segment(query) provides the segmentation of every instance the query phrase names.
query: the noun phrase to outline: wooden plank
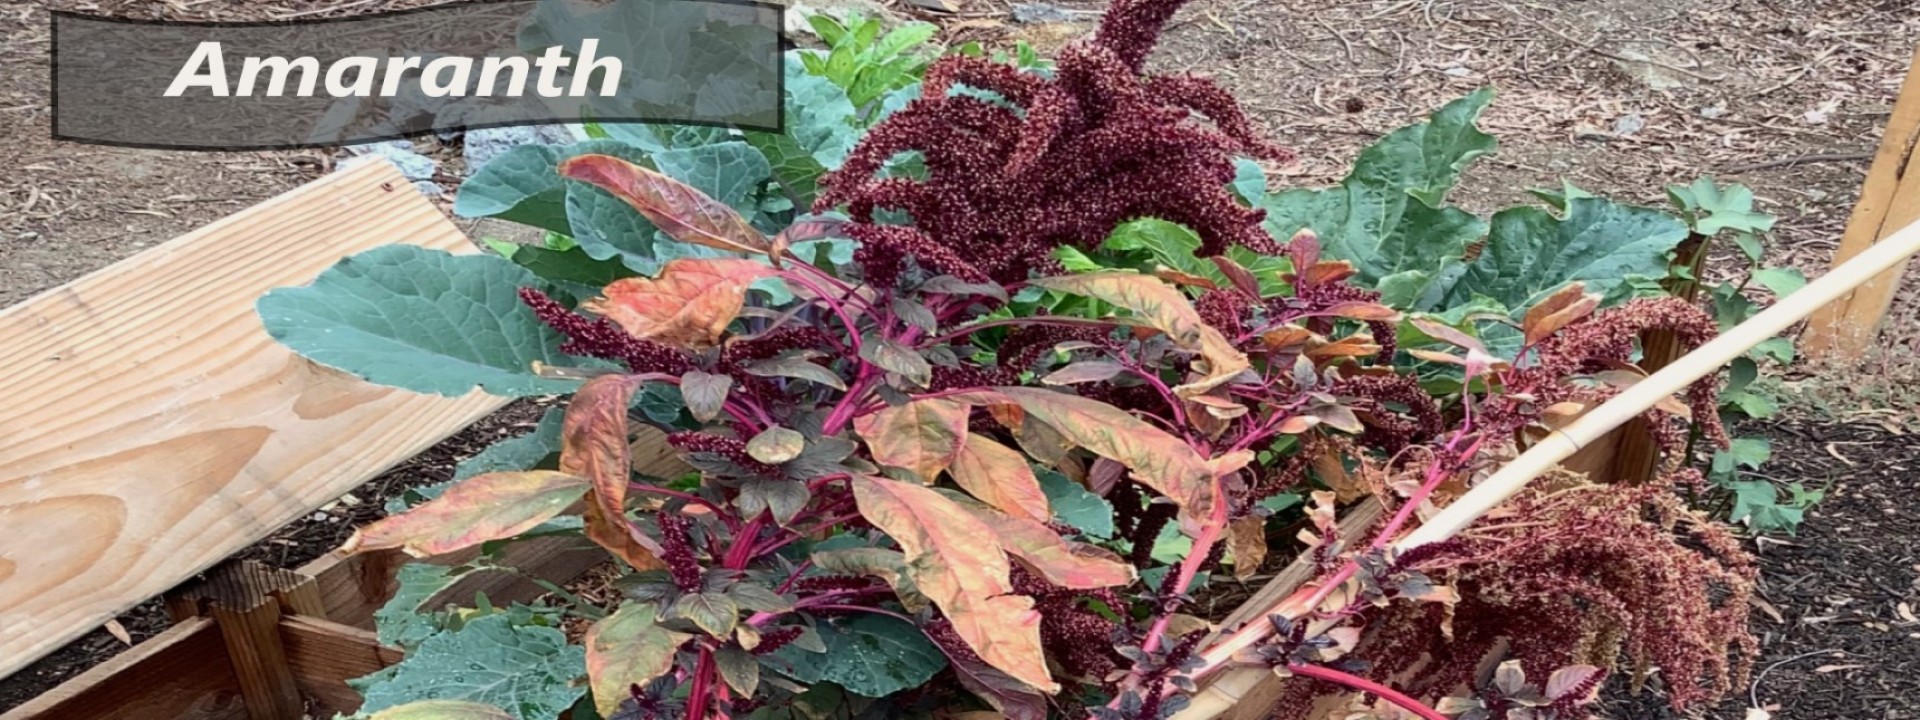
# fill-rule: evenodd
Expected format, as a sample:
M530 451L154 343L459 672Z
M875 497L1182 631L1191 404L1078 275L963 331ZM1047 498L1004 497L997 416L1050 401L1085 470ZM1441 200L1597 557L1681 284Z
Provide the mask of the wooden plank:
M397 240L460 252L474 250L461 232L386 163L376 163L322 179L0 312L0 395L9 399L0 414L0 627L0 677L146 598L160 593L498 408L503 401L477 393L461 398L427 397L370 385L299 359L266 336L252 308L256 299L274 287L304 284L343 256Z
M226 658L220 631L210 618L192 618L101 664L5 714L0 720L126 720L130 718L163 718L183 720L247 720L238 682Z
M1233 631L1252 623L1265 621L1263 611L1268 607L1286 598L1316 576L1316 570L1310 556L1303 554L1292 562L1219 624L1214 636ZM1273 707L1284 691L1286 680L1270 673L1262 673L1262 678L1250 687L1236 689L1243 692L1231 710L1216 720L1262 720L1272 714ZM1339 523L1341 536L1357 542L1383 518L1383 508L1377 500L1369 498L1349 509ZM1210 636L1202 645L1212 641Z
M1651 481L1659 464L1660 454L1653 438L1652 427L1645 418L1636 418L1612 433L1596 445L1613 445L1606 456L1614 459L1603 475L1589 474L1591 481L1636 484ZM1697 300L1700 288L1698 279L1703 271L1708 247L1707 238L1692 233L1675 251L1675 266L1688 268L1688 279L1675 277L1662 282L1671 295L1691 301ZM1655 329L1644 332L1639 340L1643 351L1639 367L1650 374L1678 359L1684 352L1679 336L1667 329ZM1574 469L1571 458L1562 465ZM1588 452L1584 448L1575 458Z
M301 691L310 704L310 716L321 718L356 712L362 703L362 697L346 684L347 680L365 676L397 663L405 657L399 648L382 645L371 631L315 618L300 616L287 616L280 620L281 642Z
M1920 47L1915 53L1886 129L1834 259L1835 268L1900 229L1920 219L1920 171L1910 163L1920 139ZM1813 360L1851 361L1859 359L1875 342L1879 325L1888 311L1906 266L1903 262L1814 314L1800 340L1802 354Z

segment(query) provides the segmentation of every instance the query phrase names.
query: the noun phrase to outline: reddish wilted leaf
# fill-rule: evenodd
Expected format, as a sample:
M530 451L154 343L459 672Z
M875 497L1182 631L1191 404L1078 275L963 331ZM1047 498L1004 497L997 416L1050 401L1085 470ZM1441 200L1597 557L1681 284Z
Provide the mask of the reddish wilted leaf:
M854 423L857 434L866 441L877 463L915 471L923 482L931 484L953 461L967 437L967 425L970 408L964 403L949 399L927 399L885 409L856 419Z
M774 269L757 261L725 258L681 258L668 262L656 278L637 277L621 279L603 289L603 297L585 301L581 307L611 319L634 336L681 347L701 349L716 345L728 324L738 317L744 305L747 290L753 281L776 274Z
M577 391L567 409L562 430L561 471L587 479L593 486L592 500L584 514L587 536L637 569L657 569L666 567L659 558L662 551L658 543L641 533L626 519L625 504L631 473L631 454L627 413L633 393L641 383L641 377L633 375L605 375L588 381Z
M1562 288L1538 304L1528 309L1522 321L1526 344L1530 347L1568 325L1587 316L1599 306L1602 296L1594 293L1585 293L1584 283L1572 283Z
M1283 325L1266 332L1262 337L1263 344L1269 351L1288 354L1301 352L1311 342L1321 338L1316 334L1304 328L1292 325Z
M1050 502L1023 455L991 439L978 435L967 435L948 470L955 482L976 498L1005 512L1045 523L1051 518Z
M1268 545L1265 532L1265 518L1250 516L1233 521L1229 524L1226 539L1228 552L1231 556L1234 564L1233 576L1239 580L1245 580L1258 572L1268 552Z
M1296 275L1319 263L1321 252L1321 246L1317 236L1312 230L1302 228L1288 242L1286 250Z
M1036 279L1031 284L1057 291L1094 298L1129 310L1152 327L1166 334L1176 345L1198 353L1206 362L1207 372L1204 377L1175 388L1176 393L1184 397L1200 394L1224 384L1250 367L1248 360L1224 335L1204 322L1182 291L1151 276L1115 271Z
M1155 269L1154 275L1159 278L1171 284L1183 286L1196 287L1207 290L1216 290L1220 287L1211 279L1164 266Z
M587 631L584 638L588 676L596 707L603 716L612 717L620 703L630 696L629 688L635 684L643 686L672 670L677 649L693 636L669 630L656 623L656 605L644 602L627 602L615 612L593 624Z
M1355 301L1338 303L1323 310L1325 314L1348 319L1364 321L1372 321L1395 322L1401 318L1400 313L1387 306L1378 303Z
M448 488L443 495L421 504L402 514L389 516L357 531L340 549L349 553L398 547L416 558L438 555L498 539L517 536L562 513L592 487L585 478L561 472L536 470L532 471L488 473L472 477Z
M1128 585L1135 579L1134 568L1110 551L1093 545L1068 541L1040 522L978 506L963 506L977 518L992 528L1003 547L1026 565L1054 585L1074 589L1091 589Z
M1307 357L1315 361L1317 365L1325 365L1346 358L1358 358L1373 357L1379 353L1380 347L1367 335L1355 334L1335 341L1320 343L1309 342L1305 352Z
M1417 317L1409 321L1416 329L1437 340L1465 349L1483 354L1489 354L1483 343L1469 335L1455 328L1433 319Z
M1027 684L1050 694L1059 690L1046 668L1039 632L1040 617L1030 597L1014 594L1009 577L1011 566L992 529L954 501L929 488L879 478L855 477L850 482L861 515L899 543L907 559L907 568L919 589L950 619L956 632L986 663Z
M777 258L787 255L793 245L814 240L843 236L844 230L850 223L845 220L822 218L800 221L790 224L776 235L771 242L770 254ZM811 258L797 258L803 262L810 262Z
M1237 290L1248 297L1256 299L1260 297L1260 290L1259 283L1251 271L1229 257L1223 256L1214 256L1209 258L1212 262Z
M663 232L679 241L730 251L764 254L770 251L772 243L733 209L670 177L615 157L603 155L583 155L562 162L558 169L562 176L598 186L631 205Z

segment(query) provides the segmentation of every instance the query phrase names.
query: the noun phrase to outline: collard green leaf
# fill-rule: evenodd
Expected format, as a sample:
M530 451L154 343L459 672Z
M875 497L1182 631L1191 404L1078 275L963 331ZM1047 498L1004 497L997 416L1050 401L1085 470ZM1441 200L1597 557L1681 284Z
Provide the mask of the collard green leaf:
M394 596L374 612L373 619L380 642L410 650L440 630L440 624L424 604L434 596L464 577L465 573L450 567L423 563L410 563L401 567L397 575L398 588Z
M566 204L571 182L558 175L557 168L562 161L584 154L609 154L637 162L645 162L648 152L641 148L612 140L590 140L568 145L527 145L514 147L475 171L459 188L453 211L463 217L494 217L574 236Z
M1583 282L1589 291L1614 298L1625 292L1630 277L1664 277L1668 269L1668 255L1688 234L1684 224L1667 214L1650 209L1627 206L1596 198L1570 199L1564 220L1536 207L1511 208L1493 215L1487 243L1477 260L1438 294L1441 308L1465 304L1477 296L1486 296L1510 308L1528 308L1570 282Z
M550 627L514 625L507 614L494 614L473 619L457 630L436 634L423 640L402 662L383 672L354 683L365 699L362 712L376 712L420 700L457 700L481 703L501 708L518 720L549 720L575 703L586 691L573 681L585 673L584 649L569 645L562 631Z
M275 289L259 300L256 308L270 336L307 358L376 383L424 393L458 397L478 386L492 394L510 396L570 393L579 382L539 377L531 370L534 362L560 366L604 366L603 362L567 356L556 349L564 339L537 319L516 295L515 289L539 284L533 274L505 259L488 255L457 255L411 245L393 244L348 257L325 271L308 287Z
M771 664L783 673L802 683L829 682L839 684L851 692L866 697L882 697L908 689L922 686L948 664L938 648L915 625L892 617L874 614L857 614L821 622L816 630L826 646L824 654L812 653L789 644L771 655Z
M564 417L564 408L552 407L544 413L533 431L524 435L497 442L473 456L458 462L455 467L454 480L461 480L484 473L532 469L560 449L560 433Z
M487 704L445 700L427 700L394 707L372 714L368 720L512 720L513 716L500 709Z
M1108 501L1056 471L1043 469L1038 474L1042 489L1048 497L1055 519L1077 529L1089 537L1103 539L1112 537L1114 531L1113 520L1113 507Z
M1441 205L1463 169L1475 159L1495 150L1495 138L1476 129L1474 122L1493 97L1490 87L1450 103L1424 122L1396 130L1362 152L1348 176L1335 188L1293 190L1266 197L1267 228L1275 237L1288 238L1304 227L1318 233L1326 258L1354 262L1360 283L1373 284L1398 273L1435 269L1442 259L1460 257L1468 244L1486 232L1486 224L1465 211Z
M801 62L791 61L786 64L785 133L750 131L744 133L745 141L763 154L773 175L785 189L798 196L797 202L803 206L811 204L816 196L819 176L841 165L857 139L854 126L856 111L845 90L824 78L807 72Z

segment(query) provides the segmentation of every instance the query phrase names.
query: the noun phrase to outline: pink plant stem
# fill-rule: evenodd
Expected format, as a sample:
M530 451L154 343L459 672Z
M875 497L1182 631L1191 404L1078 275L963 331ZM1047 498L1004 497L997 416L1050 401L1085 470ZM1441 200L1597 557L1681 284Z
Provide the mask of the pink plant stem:
M1298 675L1330 682L1375 695L1425 720L1450 720L1445 716L1414 699L1387 686L1331 668L1315 665L1296 664L1288 666L1288 670Z
M1213 545L1217 542L1225 521L1222 517L1219 522L1209 522L1194 541L1191 551L1181 564L1174 585L1170 589L1174 595L1183 594L1190 587L1200 568L1211 554ZM1165 635L1173 613L1163 613L1158 617L1150 628L1142 644L1143 650L1150 651L1156 650ZM1224 514L1223 506L1220 513Z
M702 644L700 649L694 672L693 682L688 697L688 711L686 717L692 720L705 720L707 716L707 706L712 694L710 692L711 680L716 671L711 650Z

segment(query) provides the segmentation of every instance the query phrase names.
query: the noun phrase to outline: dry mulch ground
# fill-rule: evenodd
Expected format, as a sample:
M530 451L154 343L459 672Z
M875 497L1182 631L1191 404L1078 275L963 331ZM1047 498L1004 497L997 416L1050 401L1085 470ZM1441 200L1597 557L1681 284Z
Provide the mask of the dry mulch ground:
M1458 198L1477 212L1525 200L1524 188L1557 185L1561 177L1613 197L1659 205L1662 186L1709 173L1755 186L1764 210L1781 216L1772 260L1819 273L1827 264L1920 33L1920 5L1870 0L1556 0L1198 0L1179 17L1156 63L1218 75L1274 136L1302 151L1303 162L1270 172L1277 185L1317 185L1336 181L1364 144L1483 84L1501 90L1483 125L1502 140L1502 151L1472 171ZM1920 508L1909 482L1920 456L1913 437L1867 423L1830 424L1806 418L1769 427L1777 460L1763 471L1776 479L1833 484L1827 502L1810 513L1802 537L1759 543L1763 568L1762 657L1750 694L1705 712L1712 718L1746 718L1750 703L1780 718L1920 719L1920 543L1913 520ZM48 140L46 2L0 1L0 138L0 305L13 303L302 183L330 167L323 152L188 153L81 146ZM285 529L242 555L294 567L334 546L401 487L446 479L456 460L531 425L539 411L523 403L471 429L354 493L359 504L341 503ZM1889 320L1888 353L1864 373L1802 375L1796 383L1828 414L1861 416L1859 409L1909 403L1915 364L1899 358L1920 349L1920 302L1911 282ZM429 0L57 0L59 8L142 18L252 20L346 15L430 4ZM1072 22L1019 24L1005 0L956 0L960 16L910 15L943 23L949 39L1005 43L1024 38L1047 50L1088 30L1093 13L1068 13ZM108 632L98 631L0 683L0 710L12 707L123 648ZM1614 718L1665 718L1656 689L1608 704ZM136 640L164 628L158 609L143 605L120 621ZM1102 0L1060 0L1069 11L1098 11Z

